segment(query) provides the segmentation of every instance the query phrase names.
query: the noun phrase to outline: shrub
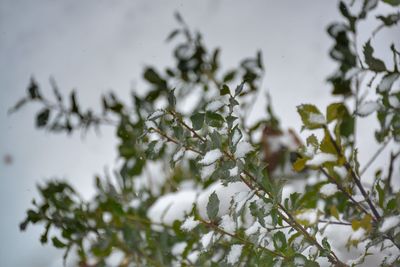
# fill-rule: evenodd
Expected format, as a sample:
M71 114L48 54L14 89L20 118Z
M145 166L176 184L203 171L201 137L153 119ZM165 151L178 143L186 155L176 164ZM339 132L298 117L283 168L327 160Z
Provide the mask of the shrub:
M149 67L144 70L143 78L151 88L144 93L132 92L132 104L123 103L113 92L101 98L103 112L99 114L80 107L75 90L67 97L60 94L56 85L52 83L54 98L43 95L36 81L32 78L25 97L14 106L13 111L30 102L39 102L42 107L36 117L36 127L55 133L86 131L104 125L115 127L119 142L118 151L123 164L110 175L95 178L96 194L89 202L81 199L78 192L65 181L55 180L37 187L42 198L34 203L20 227L24 231L29 224L44 224L44 231L40 241L64 250L66 259L70 251L75 251L78 264L82 266L193 266L317 266L322 265L353 266L377 259L382 266L400 265L400 193L392 189L393 168L400 153L392 151L388 166L380 166L371 185L363 183L365 170L389 142L400 143L400 93L398 89L400 52L394 43L389 46L394 60L388 63L376 57L372 41L383 28L395 26L400 19L399 11L375 17L382 24L371 32L371 37L363 46L361 55L357 48L358 25L378 4L378 0L365 0L359 7L340 2L339 8L344 20L330 25L326 30L334 42L329 55L338 65L337 71L328 78L334 100L323 113L313 104L302 104L297 107L304 130L311 134L303 143L293 129L283 130L269 100L264 120L248 126L248 111L259 95L264 68L261 52L240 62L236 68L222 71L219 60L220 49L207 49L200 34L191 30L180 16L176 15L179 27L168 36L168 40L177 42L173 52L175 65L162 71ZM382 147L361 169L358 161L356 135L357 119L375 113L380 126L373 134ZM355 260L349 260L331 232L347 234L347 250L357 246L359 254ZM378 5L398 6L400 1L386 0ZM365 93L373 94L376 100L365 101ZM297 188L290 192L289 186Z

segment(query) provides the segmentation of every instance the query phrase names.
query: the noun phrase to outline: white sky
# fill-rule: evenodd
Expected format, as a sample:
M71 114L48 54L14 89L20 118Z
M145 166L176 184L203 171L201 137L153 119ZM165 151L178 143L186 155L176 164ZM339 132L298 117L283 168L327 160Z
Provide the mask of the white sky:
M173 16L174 11L179 11L190 25L202 32L207 45L222 47L222 63L228 67L234 67L243 57L253 56L258 49L262 49L266 71L263 89L269 89L274 101L274 108L285 126L290 125L299 130L301 125L295 108L300 103L313 102L324 110L330 99L330 91L324 79L337 67L326 54L332 43L325 31L327 24L338 18L335 1L327 0L288 1L188 0L175 1L117 0L56 1L44 0L0 0L0 157L11 153L14 162L9 166L0 161L0 266L58 266L57 260L60 256L50 246L42 247L38 242L40 228L29 228L27 233L19 233L18 225L35 194L35 184L55 176L68 179L87 197L92 193L92 179L94 174L103 172L104 166L112 167L116 160L114 129L104 128L100 137L92 133L82 140L79 134L68 137L41 132L34 130L34 116L37 106L29 106L11 116L7 115L7 109L23 95L32 74L49 93L48 78L54 76L61 90L66 93L73 88L79 88L79 98L83 106L98 106L100 94L111 89L116 90L121 97L129 101L129 90L133 87L142 86L140 79L143 67L149 64L161 67L171 63L171 46L164 42L166 36L176 25ZM376 148L370 136L362 136L360 159L365 161ZM379 46L389 39L399 42L400 30L383 31L374 42ZM361 127L360 133L372 133L370 120ZM255 109L255 115L265 107L259 101ZM372 26L366 22L362 29L367 30ZM381 54L384 58L389 58L389 54Z

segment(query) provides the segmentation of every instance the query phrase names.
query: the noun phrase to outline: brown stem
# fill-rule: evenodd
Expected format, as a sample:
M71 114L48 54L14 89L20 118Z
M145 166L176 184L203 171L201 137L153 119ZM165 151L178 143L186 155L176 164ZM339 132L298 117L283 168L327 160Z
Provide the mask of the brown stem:
M351 175L356 185L360 191L366 201L372 212L377 220L379 220L381 216L380 216L378 212L361 183L360 179L355 172L352 167L348 162L346 158L344 165L347 170ZM330 139L333 145L339 156L345 158L341 150L332 136L326 125L324 128Z

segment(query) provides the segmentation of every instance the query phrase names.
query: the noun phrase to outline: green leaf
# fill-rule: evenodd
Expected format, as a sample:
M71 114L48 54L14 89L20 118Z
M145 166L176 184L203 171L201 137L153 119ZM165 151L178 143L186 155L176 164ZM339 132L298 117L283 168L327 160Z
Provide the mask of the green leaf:
M286 246L287 248L287 243L285 235L282 231L279 231L274 234L273 239L274 246L276 250L281 251L285 250Z
M234 94L235 98L237 96L243 91L244 87L244 82L241 83L241 84L236 87L235 92L235 96Z
M333 142L330 137L328 130L323 131L325 132L323 140L321 142L320 146L320 150L323 152L332 154L336 155L337 153L336 149L333 143L331 142Z
M368 40L364 46L363 51L365 59L366 64L369 66L370 70L377 72L381 72L386 71L386 67L383 61L374 57L373 54L374 50L370 43L370 40Z
M210 195L207 205L207 214L210 220L214 220L217 218L219 210L220 201L215 191Z
M57 237L53 237L52 240L53 246L57 248L62 248L66 247L66 244L65 244L58 239Z
M170 107L175 108L176 104L176 98L174 94L175 89L174 89L168 92L168 102Z
M224 84L220 90L220 95L228 95L230 94L230 90L228 86L225 84Z
M37 114L36 121L36 126L40 128L46 126L48 122L50 114L50 110L47 108L45 108Z
M397 24L400 20L400 13L393 13L386 16L377 16L378 19L382 21L385 26L391 26Z
M293 168L296 172L300 172L301 171L305 168L307 160L309 159L306 158L297 158L297 159L293 164Z
M325 118L315 105L308 104L305 104L297 106L297 110L299 114L300 115L305 129L316 129L321 128L324 126L325 122Z
M216 127L218 128L222 127L223 123L224 123L224 119L220 114L213 112L206 112L206 115L205 120L207 125L212 127Z
M327 108L327 113L326 111L327 117L327 122L329 123L333 121L333 120L340 119L345 115L349 113L348 112L346 106L341 102L339 103L334 103L330 104Z
M400 0L381 0L384 2L393 6L397 6L400 5Z
M200 130L203 126L205 118L205 114L203 113L195 113L190 117L192 124L193 129L196 130Z

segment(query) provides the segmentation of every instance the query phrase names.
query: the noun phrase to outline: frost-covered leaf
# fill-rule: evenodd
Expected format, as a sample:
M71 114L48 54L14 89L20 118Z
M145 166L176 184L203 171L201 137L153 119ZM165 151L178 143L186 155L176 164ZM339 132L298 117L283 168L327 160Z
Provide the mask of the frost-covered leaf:
M285 235L282 231L277 231L273 236L273 241L275 249L279 251L283 251L287 246L286 236Z
M228 254L226 259L227 263L232 265L236 264L239 260L242 253L243 247L243 245L235 244L233 244Z
M334 195L337 191L338 193L338 189L336 184L328 183L329 184L324 184L320 189L320 193L323 194L323 195L328 197Z
M304 104L296 107L299 114L300 115L305 129L317 129L322 127L326 122L325 118L316 106L308 104Z
M199 161L200 164L204 165L208 165L212 164L223 156L222 152L218 149L213 149L215 150L211 150L206 153L202 160Z
M236 147L235 156L237 158L242 158L244 157L253 150L253 148L251 144L247 142L243 141L241 142L239 142Z
M181 229L186 231L190 231L192 230L199 225L200 222L196 220L195 220L193 216L188 216L190 217L187 217L181 226Z
M356 112L358 116L365 117L378 110L379 110L380 106L380 104L376 101L369 101L361 104L358 108Z
M391 74L386 74L382 79L377 88L377 90L379 93L388 92L391 90L393 84L400 76L400 74L396 73L389 73Z

